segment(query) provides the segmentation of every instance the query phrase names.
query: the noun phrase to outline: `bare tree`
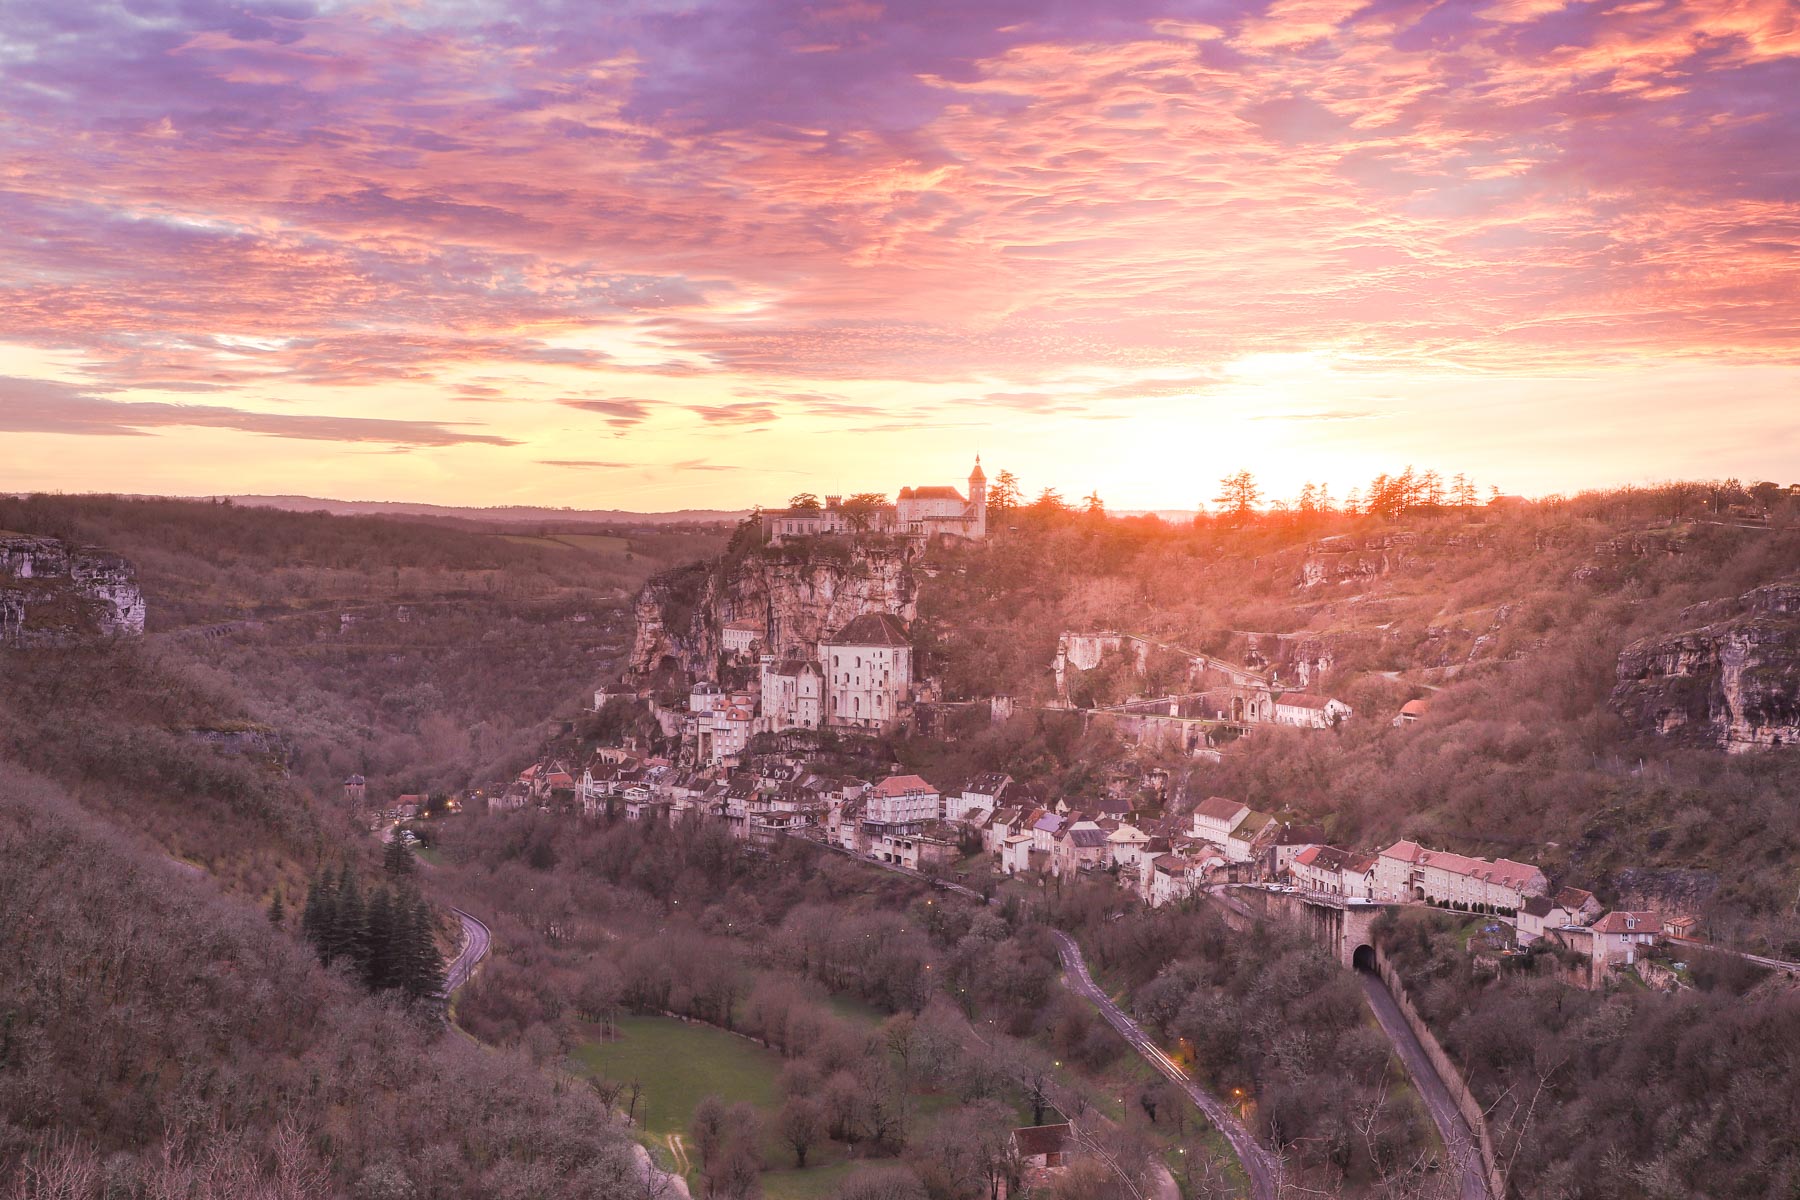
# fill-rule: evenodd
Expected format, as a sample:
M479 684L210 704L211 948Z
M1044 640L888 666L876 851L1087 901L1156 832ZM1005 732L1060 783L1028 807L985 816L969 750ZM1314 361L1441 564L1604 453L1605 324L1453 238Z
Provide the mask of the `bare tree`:
M777 1124L782 1140L794 1151L796 1168L805 1168L808 1151L823 1138L826 1131L826 1117L819 1103L804 1097L792 1097L784 1104L777 1117Z

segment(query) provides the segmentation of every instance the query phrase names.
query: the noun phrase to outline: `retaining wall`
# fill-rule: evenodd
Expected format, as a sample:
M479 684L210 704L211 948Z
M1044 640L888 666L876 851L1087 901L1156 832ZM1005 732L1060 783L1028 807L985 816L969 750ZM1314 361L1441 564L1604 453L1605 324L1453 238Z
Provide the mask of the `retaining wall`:
M1376 944L1374 951L1379 976L1387 986L1404 1018L1414 1033L1475 1137L1491 1196L1501 1198L1506 1196L1505 1176L1500 1171L1483 1109L1468 1088L1461 1074L1412 1003L1397 970L1392 967L1380 946Z

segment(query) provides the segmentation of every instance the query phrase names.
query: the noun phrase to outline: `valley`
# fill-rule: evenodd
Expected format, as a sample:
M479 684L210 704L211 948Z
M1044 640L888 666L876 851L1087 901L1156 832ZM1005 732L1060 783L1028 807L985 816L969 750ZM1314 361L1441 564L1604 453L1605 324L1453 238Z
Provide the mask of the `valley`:
M60 613L4 652L5 780L14 912L66 895L90 913L96 940L124 909L213 938L243 986L277 978L306 1004L271 1027L243 1003L215 1024L230 1063L254 1045L270 1065L204 1086L161 1041L128 1055L118 1015L94 1013L83 1047L47 1039L72 985L16 987L67 973L68 948L15 923L9 956L32 967L0 1001L32 1034L0 1054L12 1194L36 1197L119 1168L210 1196L285 1177L293 1195L532 1194L790 1200L969 1200L1022 1190L1057 1197L1645 1195L1700 1168L1675 1145L1713 1118L1659 1071L1660 1053L1733 1061L1770 1096L1791 1095L1787 1031L1800 1025L1792 979L1757 963L1797 957L1787 716L1794 694L1784 587L1798 536L1780 514L1753 530L1695 522L1626 538L1638 500L1602 494L1506 512L1418 514L1382 531L1200 525L1020 512L991 544L814 538L770 546L748 525L500 530L167 502L39 498L0 511L14 538L112 556L101 594L69 571ZM379 881L384 837L416 842L415 885L434 910L457 1038L429 1010L314 957L299 934L301 902L341 870ZM408 1104L465 1130L455 1152L398 1119L351 1134L292 1081L346 1038L381 1036L406 1060L336 1080L338 1103ZM1733 1195L1780 1176L1783 1106L1766 1103L1734 1124ZM472 1051L488 1076L463 1097L510 1096L478 1120L410 1098ZM217 1114L232 1139L150 1141L176 1102ZM109 865L82 874L17 847L83 843ZM1638 1161L1625 1192L1593 1189L1611 1155ZM125 958L94 1000L149 970ZM224 998L196 979L187 1007L213 1012ZM154 876L170 901L145 905L132 880ZM141 627L87 623L110 611L141 612ZM1604 932L1648 913L1643 938ZM1706 1095L1738 1087L1716 1067Z

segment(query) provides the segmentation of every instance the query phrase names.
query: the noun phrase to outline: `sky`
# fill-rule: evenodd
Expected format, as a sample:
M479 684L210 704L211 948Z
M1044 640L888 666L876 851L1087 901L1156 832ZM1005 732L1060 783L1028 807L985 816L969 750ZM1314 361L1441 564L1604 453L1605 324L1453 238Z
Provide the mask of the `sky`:
M300 494L358 499L665 509L780 503L792 495L961 483L973 462L1115 508L1190 508L1244 467L1276 498L1325 481L1336 495L1407 464L1530 495L1681 477L1800 480L1800 8L1787 0L821 0L450 0L428 3L5 0L0 26L0 490Z

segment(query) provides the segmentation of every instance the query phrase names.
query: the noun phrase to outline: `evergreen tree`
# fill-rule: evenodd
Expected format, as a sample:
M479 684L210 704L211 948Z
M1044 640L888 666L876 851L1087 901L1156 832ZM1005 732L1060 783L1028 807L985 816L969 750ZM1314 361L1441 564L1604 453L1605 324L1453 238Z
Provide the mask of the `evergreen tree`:
M322 961L328 961L328 945L336 920L336 903L337 885L333 873L328 869L311 884L303 912L302 925L303 933Z
M367 907L366 920L366 952L363 979L369 990L380 991L396 986L397 949L402 939L396 936L395 911L392 894L384 887L374 892Z
M409 999L432 999L442 995L445 985L444 963L436 945L430 909L426 901L415 895L399 904L405 913L405 933L401 939L401 988Z
M340 883L336 893L333 920L326 939L323 957L328 964L340 961L346 962L360 975L366 965L367 937L367 919L365 907L355 875L345 866L342 870Z
M400 879L412 875L416 868L416 860L410 845L396 835L389 840L384 852L383 869L391 878Z
M285 927L286 911L281 888L277 884L268 911L268 919L271 925L278 929Z

